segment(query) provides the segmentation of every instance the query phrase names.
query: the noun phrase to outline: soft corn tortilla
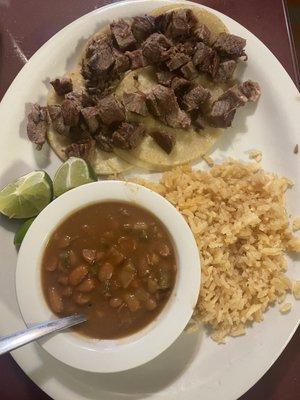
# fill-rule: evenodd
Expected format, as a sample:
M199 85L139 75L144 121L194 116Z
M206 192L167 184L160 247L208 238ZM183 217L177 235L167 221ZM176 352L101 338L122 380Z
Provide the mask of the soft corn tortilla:
M97 175L107 175L121 173L126 171L133 167L123 159L121 159L115 154L101 151L97 146L92 156L88 160ZM70 139L60 134L50 125L47 136L50 146L61 160L65 161L67 158L64 150L72 143ZM84 86L84 80L80 71L80 65L74 70L66 75L72 79L74 89L82 89ZM48 105L60 104L63 100L63 98L57 95L52 87L48 94L47 101Z
M140 145L135 149L130 151L119 149L114 149L115 153L125 160L137 166L151 170L166 170L178 165L190 163L200 159L213 145L217 140L223 131L223 129L218 129L207 125L204 130L197 132L191 127L187 129L177 129L167 126L152 116L143 117L134 113L128 112L127 117L128 121L144 123L147 133L151 134L152 131L161 130L175 134L176 138L176 144L170 155L163 151L152 138L151 136L147 135ZM124 92L133 92L139 90L146 91L156 84L155 71L152 67L146 67L129 73L124 77L117 89L116 94L119 100L122 101ZM198 7L188 7L193 11L200 24L205 24L210 30L212 34L212 43L221 32L228 32L227 28L219 18L205 9ZM206 87L211 91L212 95L211 102L217 98L227 89L228 85L221 84L217 85L213 82L208 80L203 73L195 79L193 83L198 83ZM151 14L155 16L165 12L180 8L187 8L185 4L162 7L154 10ZM138 80L134 79L137 74Z

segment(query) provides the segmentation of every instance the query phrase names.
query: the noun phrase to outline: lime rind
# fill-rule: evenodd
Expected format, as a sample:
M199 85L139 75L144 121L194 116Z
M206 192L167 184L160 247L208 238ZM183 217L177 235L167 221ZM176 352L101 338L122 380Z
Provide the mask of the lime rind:
M81 185L96 181L97 177L89 163L82 159L81 158L71 157L58 169L54 177L53 183L54 189L54 195L57 197L70 190Z
M34 217L25 221L19 228L15 234L14 239L14 245L18 247L20 246L27 232L35 219L35 217Z

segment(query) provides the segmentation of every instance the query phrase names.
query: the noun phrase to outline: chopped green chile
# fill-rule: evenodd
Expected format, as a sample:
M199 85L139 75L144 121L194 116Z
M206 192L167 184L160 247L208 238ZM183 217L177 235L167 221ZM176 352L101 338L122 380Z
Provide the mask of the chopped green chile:
M76 313L87 314L88 321L72 329L86 336L101 339L114 339L129 335L145 327L161 312L168 300L174 287L176 276L175 253L167 230L157 218L145 209L129 203L112 201L92 204L73 213L62 222L51 236L45 249L42 261L42 282L44 295L51 310L60 317Z

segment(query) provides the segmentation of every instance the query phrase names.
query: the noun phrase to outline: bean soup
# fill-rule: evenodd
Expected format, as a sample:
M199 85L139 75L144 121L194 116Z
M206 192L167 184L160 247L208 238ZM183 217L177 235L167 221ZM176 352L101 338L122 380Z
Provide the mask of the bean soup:
M88 316L88 321L74 328L78 332L94 338L111 339L123 337L134 333L153 321L167 303L175 283L176 273L175 253L168 231L156 216L141 207L125 202L108 201L90 205L78 210L65 219L52 234L45 249L42 261L42 284L45 297L50 308L57 316L65 316L76 313L82 313Z

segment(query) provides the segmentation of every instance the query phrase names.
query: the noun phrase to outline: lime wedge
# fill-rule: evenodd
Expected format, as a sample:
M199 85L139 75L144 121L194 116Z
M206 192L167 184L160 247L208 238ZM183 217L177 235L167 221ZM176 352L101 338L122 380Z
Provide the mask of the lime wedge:
M54 191L54 195L57 197L69 190L84 184L92 182L97 180L97 177L89 163L82 159L81 158L71 157L58 169L54 177L53 183Z
M0 193L0 212L10 218L29 218L35 216L52 201L53 194L53 190L51 178L49 176L45 171L39 170L41 171L34 171L17 179L3 188Z
M14 237L14 242L15 246L20 246L28 230L33 222L35 218L31 218L27 220L19 227Z

